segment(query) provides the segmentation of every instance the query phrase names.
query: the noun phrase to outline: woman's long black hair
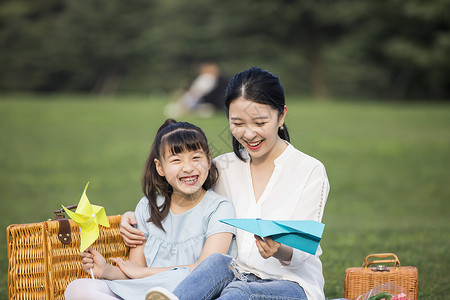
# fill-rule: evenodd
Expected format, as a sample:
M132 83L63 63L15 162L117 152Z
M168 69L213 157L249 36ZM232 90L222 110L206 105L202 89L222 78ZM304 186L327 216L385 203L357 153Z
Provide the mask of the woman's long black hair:
M258 103L268 105L278 112L279 118L284 112L285 102L284 89L281 84L279 78L271 73L258 67L253 67L235 75L230 81L226 89L225 104L227 115L229 115L229 107L232 101L240 97ZM243 161L245 161L240 151L243 147L233 135L232 138L233 152ZM284 124L278 131L279 137L286 141L290 142L289 134L286 125Z
M215 165L211 160L211 154L206 136L200 128L192 124L185 122L178 122L173 119L167 119L157 132L151 150L144 166L142 180L142 186L143 192L149 202L150 210L150 218L148 221L153 222L156 226L164 231L162 222L168 214L170 209L171 197L173 190L172 186L168 183L165 177L159 175L156 168L155 159L162 160L167 149L174 154L190 151L203 150L208 157L209 162L211 165L207 178L202 187L206 190L210 189L214 185L218 178L218 171ZM164 197L164 201L162 205L158 207L157 200L158 193Z

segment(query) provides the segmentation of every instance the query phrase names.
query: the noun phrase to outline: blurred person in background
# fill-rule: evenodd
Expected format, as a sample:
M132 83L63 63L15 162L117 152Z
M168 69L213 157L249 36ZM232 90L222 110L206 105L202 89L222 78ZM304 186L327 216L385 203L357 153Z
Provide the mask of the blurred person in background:
M198 75L192 83L188 90L183 94L178 102L168 104L164 111L167 117L178 117L185 114L193 113L202 117L209 117L216 111L220 111L224 110L224 101L225 91L228 81L221 71L218 65L214 63L207 62L200 65L198 69Z

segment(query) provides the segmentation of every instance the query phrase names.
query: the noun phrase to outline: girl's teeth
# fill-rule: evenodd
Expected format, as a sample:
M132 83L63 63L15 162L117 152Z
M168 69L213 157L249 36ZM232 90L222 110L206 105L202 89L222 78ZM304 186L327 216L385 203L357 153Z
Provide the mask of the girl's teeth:
M196 179L196 177L192 177L190 178L186 178L182 179L183 182L190 183L195 181Z

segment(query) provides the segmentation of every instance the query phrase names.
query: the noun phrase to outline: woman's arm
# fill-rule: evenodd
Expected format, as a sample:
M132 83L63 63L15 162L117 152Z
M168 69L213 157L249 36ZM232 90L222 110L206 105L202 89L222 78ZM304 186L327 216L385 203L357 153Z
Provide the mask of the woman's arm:
M263 238L255 235L256 243L258 249L261 256L266 259L272 256L276 258L283 264L287 262L291 261L293 253L293 248L289 246L273 241L270 237L265 237Z
M131 248L134 248L145 243L145 237L143 232L132 226L137 224L135 213L130 211L123 214L121 220L120 229L120 233L126 245Z
M313 220L321 222L324 208L327 198L329 190L329 183L323 166L316 166L312 172L306 185L299 195L296 207L292 215L292 220ZM300 264L312 255L310 254L276 242L267 237L263 238L255 236L256 242L260 255L266 259L272 256L278 259L282 265L293 267Z

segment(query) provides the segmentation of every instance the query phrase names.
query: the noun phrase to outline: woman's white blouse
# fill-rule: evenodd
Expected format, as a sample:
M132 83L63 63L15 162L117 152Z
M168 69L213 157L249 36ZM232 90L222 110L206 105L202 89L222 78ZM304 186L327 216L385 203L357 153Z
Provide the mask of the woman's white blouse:
M321 222L324 208L329 190L329 184L324 166L320 161L301 152L288 143L287 149L275 160L275 167L272 175L260 199L256 201L254 194L248 153L242 149L246 162L241 161L234 153L226 153L214 159L220 173L219 180L213 190L229 199L234 205L236 218L258 218L272 220L313 220ZM284 264L275 258L263 259L258 252L253 234L238 229L236 236L237 248L237 264L241 273L253 273L264 279L283 279L298 282L304 289L308 299L324 299L322 265L319 257L322 253L320 245L315 256L294 248L292 260Z

